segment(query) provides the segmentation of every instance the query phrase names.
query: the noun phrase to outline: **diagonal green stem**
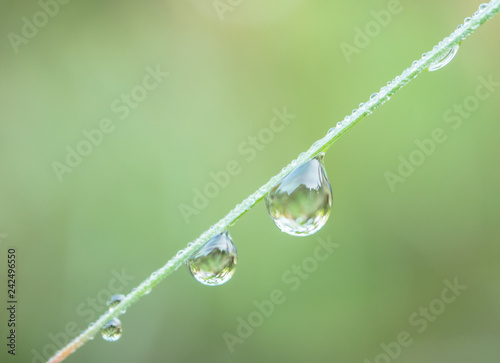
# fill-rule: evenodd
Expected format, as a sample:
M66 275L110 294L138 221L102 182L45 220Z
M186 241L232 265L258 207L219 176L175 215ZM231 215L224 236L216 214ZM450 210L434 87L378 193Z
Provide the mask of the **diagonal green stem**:
M162 267L153 273L137 287L132 290L121 303L112 310L105 313L65 347L56 353L48 362L51 363L60 362L77 349L95 336L106 322L119 315L140 298L145 295L162 280L181 266L195 252L205 244L208 240L232 226L236 220L258 203L272 188L279 181L297 167L314 157L321 152L326 150L345 133L366 116L390 99L390 97L421 73L428 69L429 65L443 58L453 47L457 46L480 26L500 11L500 0L492 0L489 4L482 4L479 11L469 18L453 32L430 51L425 53L400 75L383 87L364 104L360 104L359 109L355 110L335 127L329 130L326 136L315 142L307 151L302 153L279 173L234 208L228 214L193 241L189 243L185 249L181 250Z

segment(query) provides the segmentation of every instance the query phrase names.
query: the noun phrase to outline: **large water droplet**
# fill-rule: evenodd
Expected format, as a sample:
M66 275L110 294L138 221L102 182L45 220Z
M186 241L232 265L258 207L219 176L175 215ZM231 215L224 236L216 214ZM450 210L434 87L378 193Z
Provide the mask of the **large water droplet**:
M237 261L237 251L227 230L211 239L186 262L191 273L197 281L205 285L211 286L215 286L223 284L229 280L234 273Z
M428 68L429 71L435 71L445 66L454 58L457 53L459 46L460 45L456 44L441 58L432 63Z
M277 227L282 231L295 236L306 236L314 233L320 229L326 222L330 213L332 201L332 194L330 185L323 164L323 158L324 154L320 154L291 172L276 185L275 185L266 198L266 203L268 211Z
M121 338L122 332L122 326L120 320L116 318L114 318L109 321L102 327L101 332L103 339L111 342L116 341Z

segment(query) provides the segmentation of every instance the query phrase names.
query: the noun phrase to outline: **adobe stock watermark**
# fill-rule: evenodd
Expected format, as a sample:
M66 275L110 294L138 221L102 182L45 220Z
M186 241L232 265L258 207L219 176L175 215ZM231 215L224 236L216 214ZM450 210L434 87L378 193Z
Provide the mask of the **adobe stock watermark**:
M237 325L233 333L227 332L222 333L222 337L227 346L230 353L234 353L236 345L240 345L244 343L246 339L250 338L256 329L260 327L264 324L265 320L270 318L275 311L277 306L281 305L286 302L287 298L286 291L279 289L273 289L270 293L268 298L261 301L254 300L253 304L256 308L244 317L240 316L236 318ZM302 262L298 265L294 265L282 273L281 280L287 287L289 291L295 291L299 289L303 281L307 280L318 268L320 262L327 260L340 245L331 241L331 235L325 239L317 238L318 243L311 256L304 258Z
M370 15L371 19L363 26L354 28L354 35L352 43L344 42L340 43L340 49L347 63L351 63L353 55L361 53L361 51L370 45L371 41L381 33L382 29L388 27L395 16L399 14L404 10L404 6L400 0L389 0L385 8L380 10L371 10ZM413 0L407 0L410 2Z
M447 278L443 282L445 286L438 297L432 300L426 305L421 307L410 315L408 319L409 325L414 328L416 333L421 334L427 330L430 324L436 321L437 317L444 313L448 305L452 304L468 287L459 283L456 276L451 283ZM414 343L414 338L415 334L405 330L398 333L393 341L386 343L382 342L380 345L382 352L376 355L373 360L365 359L362 363L391 363L400 357L403 352L403 348L408 347Z
M37 3L39 9L29 17L22 17L21 20L20 33L10 32L6 35L15 53L19 53L20 46L28 44L30 40L34 38L39 32L43 28L49 23L50 19L54 18L60 12L60 6L68 4L71 0L39 0Z
M227 12L233 13L232 12L239 6L240 6L243 1L244 0L214 0L212 4L214 9L216 12L218 16L221 21L224 21L225 15L223 15Z
M403 183L414 174L418 167L419 167L438 150L438 147L448 140L450 134L461 126L464 120L470 118L474 112L478 109L481 102L489 99L496 90L500 86L500 82L493 81L493 75L486 76L478 76L478 84L475 89L474 93L464 98L462 102L456 103L450 108L446 109L443 113L442 117L445 123L450 125L451 131L446 132L444 128L438 127L431 131L430 136L422 140L416 139L414 141L416 148L410 152L407 156L400 155L398 158L399 164L394 172L390 171L385 171L383 175L391 192L394 192L398 183Z
M84 129L82 131L83 137L73 146L68 145L66 148L66 155L63 162L55 161L51 163L52 168L59 182L63 181L65 175L73 172L82 162L87 157L93 152L94 148L100 145L107 135L111 134L116 128L114 121L110 118L105 117L101 119L96 127L90 130ZM110 107L111 112L120 120L122 121L129 117L132 110L137 109L143 101L145 101L149 93L159 87L170 74L161 70L159 64L155 68L148 66L140 84L135 86L127 93L122 94L111 102Z
M228 186L232 178L242 173L243 168L241 163L234 159L228 161L224 170L209 173L209 178L212 180L208 182L201 189L193 188L193 196L190 204L184 203L179 204L178 208L185 222L189 224L193 215L197 215L208 206L210 201L218 196L221 190ZM266 146L274 140L276 135L284 130L296 116L293 114L288 113L287 106L284 106L281 111L276 108L273 109L274 116L270 120L268 126L259 130L256 135L249 136L247 139L238 144L237 153L245 158L245 163L249 163L256 159L258 153L266 148Z
M108 300L115 294L122 293L125 289L135 278L135 276L127 275L124 267L121 272L112 271L113 276L109 281L107 287L99 290L95 297L87 297L87 299L76 307L76 314L80 317L85 317L85 324L89 324L108 309L107 304ZM64 330L55 334L49 332L48 338L51 342L44 345L40 352L36 349L32 349L33 358L30 363L44 363L59 350L65 346L73 339L80 334L84 327L80 327L75 321L70 321L65 325Z

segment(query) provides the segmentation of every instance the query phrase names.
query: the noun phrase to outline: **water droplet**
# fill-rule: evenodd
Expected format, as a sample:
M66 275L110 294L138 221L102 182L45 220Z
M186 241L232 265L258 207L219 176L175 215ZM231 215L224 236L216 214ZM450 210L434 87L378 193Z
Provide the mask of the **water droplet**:
M102 327L101 332L103 339L110 342L116 341L121 338L122 332L122 326L120 320L116 318L114 318L109 321Z
M482 11L486 9L488 5L489 4L484 3L479 6L479 10Z
M373 93L372 95L371 93L370 99L373 99L377 97L378 95L378 93Z
M211 286L215 286L223 284L229 280L234 273L237 261L237 251L227 230L211 239L186 262L191 273L197 281L205 285Z
M447 65L455 56L459 48L459 45L454 45L443 57L433 62L428 68L429 71L435 71Z
M464 19L464 24L468 24L472 19L471 17L468 17Z
M304 236L312 234L319 230L326 222L330 213L332 201L332 197L331 188L323 164L323 158L324 154L320 154L316 158L312 159L294 170L277 184L273 188L266 198L266 203L268 211L277 227L282 231L295 236Z
M111 297L109 301L108 299L107 305L110 310L114 309L119 303L125 299L125 296L121 294L116 294L112 296Z

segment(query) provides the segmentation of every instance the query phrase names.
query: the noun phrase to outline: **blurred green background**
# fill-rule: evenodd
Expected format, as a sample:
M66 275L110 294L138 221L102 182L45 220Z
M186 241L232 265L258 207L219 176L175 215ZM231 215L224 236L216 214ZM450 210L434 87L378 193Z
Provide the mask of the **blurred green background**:
M388 1L241 1L219 16L210 0L128 2L74 1L59 6L58 13L15 51L7 34L22 34L23 17L30 19L42 8L35 2L2 2L0 9L0 171L0 232L9 235L0 242L0 296L6 301L6 255L9 245L18 248L18 354L12 359L2 342L1 361L35 362L33 349L43 355L51 352L52 336L60 336L68 322L74 322L80 331L91 321L87 299L105 295L114 270L134 277L121 291L128 292L321 136L354 108L450 32L481 4L471 0L400 1L401 10L348 63L339 45L353 42L356 26L363 30L377 12L388 8ZM326 226L314 236L295 238L280 232L271 221L262 202L229 230L239 253L238 269L230 282L220 287L202 286L182 267L121 316L124 330L121 340L109 344L98 337L68 358L68 362L373 362L385 362L381 345L393 342L401 331L408 331L414 342L400 351L398 362L497 362L500 355L499 224L500 178L498 144L500 94L496 89L453 129L442 114L474 96L481 76L500 81L500 17L484 25L464 43L455 59L441 71L423 74L331 147L324 160L334 193L333 212ZM429 138L434 129L442 127L448 138L392 192L383 173L397 173L400 157L407 159L416 148L414 141ZM97 129L102 118L110 118L115 128L60 182L53 168L53 162L65 163L68 146L74 149L85 137L81 130ZM232 353L222 337L226 331L236 336L239 317L244 320L277 288L287 297ZM186 220L179 209L182 204L191 205L195 189L202 190L212 180L209 173L222 171L230 160L237 160L242 170L197 213ZM141 84L149 66L171 74L122 120L110 105ZM469 287L419 333L408 317L439 298L447 279ZM292 291L281 276L313 255L318 236L341 245ZM274 109L282 109L297 116L250 160L239 147L269 125ZM0 323L5 335L7 316L4 309Z

